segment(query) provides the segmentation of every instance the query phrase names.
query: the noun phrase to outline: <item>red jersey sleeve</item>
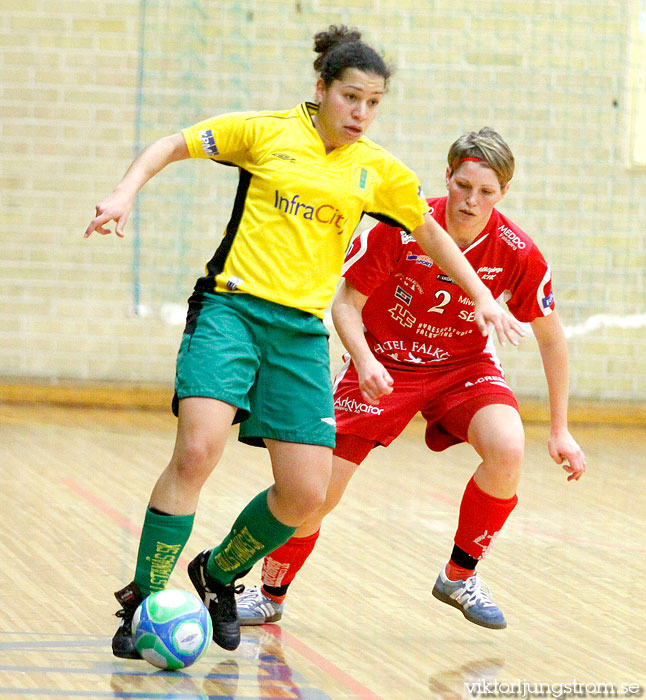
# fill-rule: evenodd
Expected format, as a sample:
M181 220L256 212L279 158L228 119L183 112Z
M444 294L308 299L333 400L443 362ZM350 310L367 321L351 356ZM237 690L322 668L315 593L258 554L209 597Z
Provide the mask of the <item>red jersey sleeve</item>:
M511 313L521 322L530 322L539 317L549 315L554 309L554 297L552 289L551 269L538 249L532 242L526 253L524 264L517 269L516 282L512 290L506 294L507 305Z
M368 296L388 278L395 266L403 249L403 238L411 235L398 228L379 223L371 229L364 231L355 238L348 249L343 268L343 277L349 281L361 294Z

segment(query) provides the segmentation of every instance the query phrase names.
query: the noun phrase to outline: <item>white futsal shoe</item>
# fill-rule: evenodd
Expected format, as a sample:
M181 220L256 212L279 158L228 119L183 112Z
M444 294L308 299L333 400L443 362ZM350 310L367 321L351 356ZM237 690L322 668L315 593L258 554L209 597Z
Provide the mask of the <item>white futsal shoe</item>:
M452 581L445 575L445 567L443 567L435 583L432 593L437 599L460 610L466 619L478 625L493 629L504 629L507 625L505 618L501 610L490 598L490 591L484 582L480 580L476 574L465 580Z
M276 622L281 619L284 607L284 603L278 603L266 596L258 585L245 590L237 599L237 612L240 625L261 625Z

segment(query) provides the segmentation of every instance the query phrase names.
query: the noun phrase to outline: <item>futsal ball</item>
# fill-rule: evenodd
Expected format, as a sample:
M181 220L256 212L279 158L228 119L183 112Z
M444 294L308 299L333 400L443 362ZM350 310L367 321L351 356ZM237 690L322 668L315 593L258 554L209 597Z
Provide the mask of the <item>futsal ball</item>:
M212 636L212 624L210 616L202 601L194 595L183 590L175 589L166 589L152 594L143 600L133 616L132 629L135 647L144 659L156 667L166 670L176 670L190 666L198 660L209 647Z

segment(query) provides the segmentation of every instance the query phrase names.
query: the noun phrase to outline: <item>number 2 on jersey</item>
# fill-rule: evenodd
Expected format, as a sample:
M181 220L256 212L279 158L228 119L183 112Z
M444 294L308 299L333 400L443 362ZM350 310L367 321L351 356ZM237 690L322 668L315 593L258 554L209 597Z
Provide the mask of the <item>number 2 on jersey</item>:
M444 314L444 308L451 300L451 296L449 292L445 290L438 290L435 294L435 298L441 301L433 307L429 308L427 312L435 312L440 314Z

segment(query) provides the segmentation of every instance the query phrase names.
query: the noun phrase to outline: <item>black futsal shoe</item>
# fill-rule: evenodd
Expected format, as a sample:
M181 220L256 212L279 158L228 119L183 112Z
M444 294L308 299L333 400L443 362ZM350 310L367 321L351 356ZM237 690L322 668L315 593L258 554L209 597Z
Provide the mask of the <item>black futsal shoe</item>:
M132 623L133 617L139 605L144 599L137 584L133 581L125 587L114 594L122 608L114 614L122 621L112 640L112 649L114 656L121 658L132 659L141 659L142 657L135 647L132 629Z
M206 564L212 550L203 550L188 566L188 575L196 590L199 597L207 608L211 617L213 629L213 640L221 647L227 650L234 650L240 645L240 624L238 618L235 594L244 591L244 585L235 586L235 582L222 584L207 573Z

